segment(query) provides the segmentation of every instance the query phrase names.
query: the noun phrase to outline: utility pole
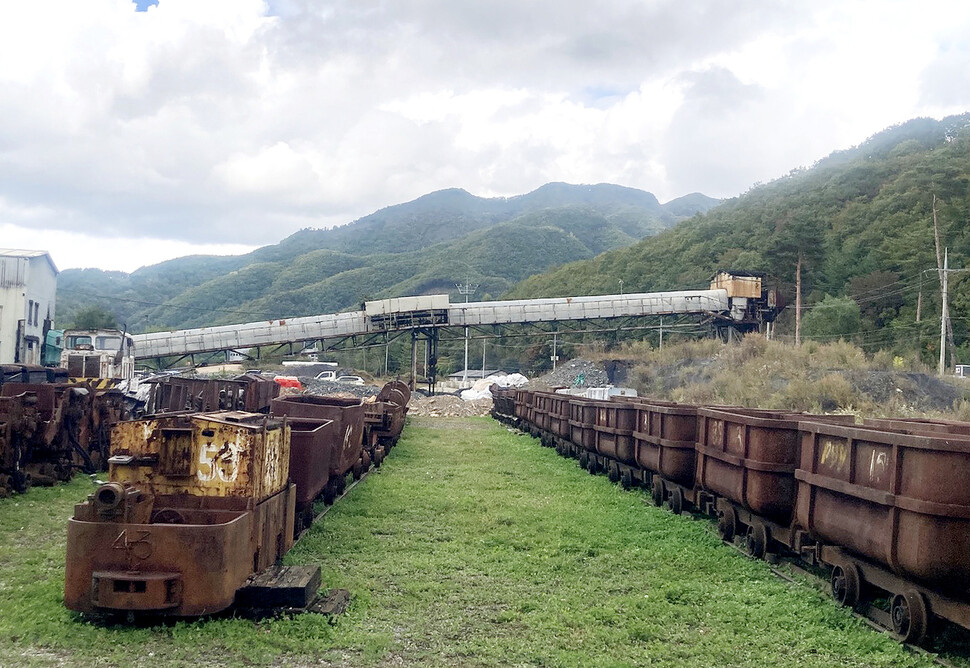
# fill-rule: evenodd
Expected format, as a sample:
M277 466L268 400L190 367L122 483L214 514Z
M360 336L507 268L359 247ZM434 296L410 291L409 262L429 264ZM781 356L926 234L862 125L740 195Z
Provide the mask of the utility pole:
M464 328L464 364L462 378L462 389L467 385L468 359L469 333L469 329L466 325ZM469 300L469 296L477 290L479 284L472 284L467 279L465 284L455 284L460 294L465 296L465 303L467 304Z
M939 228L937 214L937 200L935 192L933 196L932 210L934 230L935 245L937 264L942 291L943 289L945 270L941 261L941 246ZM952 325L948 319L946 322L946 335L947 335L951 359L955 359L955 348Z
M801 338L801 279L802 257L801 251L799 251L796 268L796 293L795 316L795 347L800 346Z
M659 340L659 350L662 351L663 349L663 316L660 316Z
M922 299L923 276L923 272L920 272L919 277L919 281L920 281L915 321L918 323L921 321Z
M619 293L621 297L623 294L623 280L621 279L618 280L619 288Z
M943 377L945 370L945 350L948 316L948 249L944 249L944 257L942 271L942 281L941 285L942 295L941 321L940 350L938 374Z
M486 339L483 338L482 341L483 346L482 361L482 378L485 379L486 359Z
M553 332L553 336L554 334L551 360L553 363L553 371L557 370L556 369L558 359L557 350L557 336L558 332L557 331Z

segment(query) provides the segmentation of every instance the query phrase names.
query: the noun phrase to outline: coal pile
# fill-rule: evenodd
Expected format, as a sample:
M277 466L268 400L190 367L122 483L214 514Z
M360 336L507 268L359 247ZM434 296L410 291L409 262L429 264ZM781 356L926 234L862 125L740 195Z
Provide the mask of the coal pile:
M380 387L372 385L356 385L348 383L320 380L310 377L298 377L304 388L304 393L322 396L329 396L367 398L377 395L380 391Z
M532 382L533 385L543 385L547 387L601 387L611 384L602 363L576 358L561 365L554 371L544 375Z

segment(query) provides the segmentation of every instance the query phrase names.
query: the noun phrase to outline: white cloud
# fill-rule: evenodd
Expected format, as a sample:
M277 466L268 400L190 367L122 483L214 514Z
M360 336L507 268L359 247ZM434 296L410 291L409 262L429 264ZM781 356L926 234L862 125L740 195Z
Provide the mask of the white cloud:
M5 247L48 251L59 270L74 268L96 268L114 271L132 272L139 268L152 265L172 258L193 255L239 255L255 250L253 246L230 243L208 243L198 244L179 240L152 238L103 237L85 232L51 231L40 234L34 229L8 224L0 224L0 237Z
M370 0L336 0L323 6L309 0L165 0L141 13L127 0L48 0L43 3L7 3L0 11L0 224L3 230L21 229L85 235L63 246L62 266L116 266L116 245L134 253L184 252L272 243L301 227L338 224L439 188L461 187L480 195L514 195L551 181L614 182L649 190L664 200L694 191L727 197L859 141L888 125L919 115L954 113L970 109L970 5L955 0L790 2L634 0L456 3L451 0L387 3Z

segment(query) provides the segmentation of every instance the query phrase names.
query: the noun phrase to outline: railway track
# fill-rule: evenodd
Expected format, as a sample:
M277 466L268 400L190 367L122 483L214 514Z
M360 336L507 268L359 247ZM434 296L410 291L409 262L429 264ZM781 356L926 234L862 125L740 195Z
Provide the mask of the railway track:
M374 472L379 467L372 467L362 474L360 478L355 478L344 490L340 495L335 498L333 504L328 505L319 513L315 514L311 523L300 531L295 538L294 543L304 536L317 522L322 520L327 514L361 482Z
M831 585L827 580L812 572L794 560L776 555L771 555L778 559L778 563L759 559L748 553L739 545L733 541L722 540L722 543L749 560L758 561L765 561L768 568L776 577L795 585L804 585L805 581L819 591L831 595ZM894 633L891 627L891 621L887 612L869 605L865 610L870 613L876 611L881 614L872 616L854 609L850 611L852 616L862 621L875 630L886 634L898 641L911 652L929 658L936 664L950 668L959 668L957 665L920 646L900 640ZM800 581L780 568L781 564L795 572L804 581ZM710 519L709 516L697 514L704 519Z

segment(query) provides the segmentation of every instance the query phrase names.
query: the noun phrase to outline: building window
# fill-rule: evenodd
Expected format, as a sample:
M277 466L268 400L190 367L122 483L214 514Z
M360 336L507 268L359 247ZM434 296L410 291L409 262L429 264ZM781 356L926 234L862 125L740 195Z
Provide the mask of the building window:
M41 322L39 318L39 302L34 302L34 325L40 326Z
M33 308L34 304L33 300L29 300L28 310L27 317L28 315L27 322L28 325L33 325Z

